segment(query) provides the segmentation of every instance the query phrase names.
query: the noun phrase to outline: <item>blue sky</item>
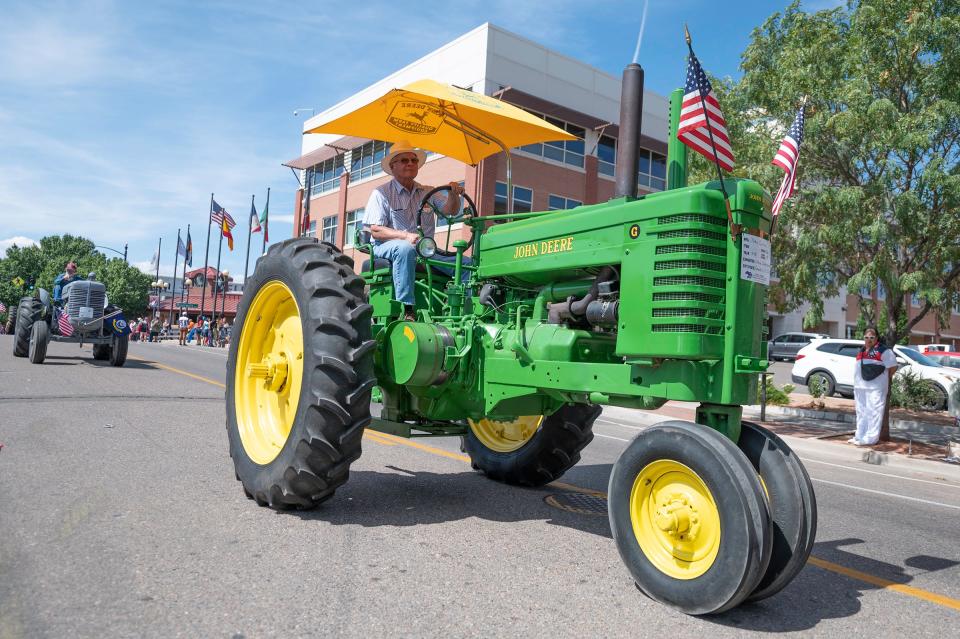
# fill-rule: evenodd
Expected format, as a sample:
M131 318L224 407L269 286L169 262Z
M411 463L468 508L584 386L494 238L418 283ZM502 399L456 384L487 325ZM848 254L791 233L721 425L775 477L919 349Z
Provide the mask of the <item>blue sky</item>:
M238 219L236 251L224 255L223 267L242 277L246 239L245 222L253 193L261 209L268 185L271 189L271 240L291 237L296 179L281 163L299 155L302 118L293 117L294 108L324 109L482 23L492 23L618 76L633 55L643 2L490 0L397 2L142 2L81 1L7 4L0 28L0 252L15 238L38 239L46 234L77 233L119 250L128 242L131 263L148 263L162 235L161 271L171 273L177 228L192 225L195 253L202 265L210 193ZM735 76L751 30L788 4L787 0L651 0L640 58L646 72L647 88L666 94L684 77L683 22L689 24L700 61L713 74ZM805 0L805 10L840 6L840 0Z

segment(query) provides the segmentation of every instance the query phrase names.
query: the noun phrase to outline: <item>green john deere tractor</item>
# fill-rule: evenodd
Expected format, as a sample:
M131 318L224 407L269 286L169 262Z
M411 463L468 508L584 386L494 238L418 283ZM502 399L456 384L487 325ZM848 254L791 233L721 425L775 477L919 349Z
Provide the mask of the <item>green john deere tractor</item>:
M699 402L695 423L671 420L641 431L617 460L608 483L609 522L620 554L638 587L650 597L691 614L714 613L777 593L797 575L810 553L816 530L816 503L810 480L795 454L773 433L741 419L742 407L756 397L757 375L767 367L763 329L766 287L742 257L769 249L770 196L755 182L735 178L686 187L686 152L673 133L669 144L669 188L662 192L561 211L467 217L473 238L454 242L456 261L453 277L425 268L416 278L416 321L404 321L404 307L394 300L390 264L370 258L357 275L353 260L331 244L300 237L271 246L246 285L228 361L226 401L230 452L245 493L261 505L279 509L316 507L347 481L350 465L359 458L364 428L406 437L461 436L474 468L494 480L522 486L548 485L577 463L604 405L653 409L670 400ZM625 97L621 122L637 122L632 140L621 127L621 164L635 167L640 111L636 92ZM636 193L636 170L617 175L620 193ZM419 262L436 265L434 242L420 241ZM679 112L679 94L674 92L671 113L674 133ZM373 395L383 403L379 418L370 417ZM461 259L469 249L472 263Z

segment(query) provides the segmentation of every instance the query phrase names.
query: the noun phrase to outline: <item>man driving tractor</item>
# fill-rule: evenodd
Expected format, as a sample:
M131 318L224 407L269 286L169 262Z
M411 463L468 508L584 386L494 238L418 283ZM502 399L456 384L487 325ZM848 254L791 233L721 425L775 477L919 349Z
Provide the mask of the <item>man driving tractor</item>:
M66 265L65 272L57 276L54 283L53 296L55 302L61 302L62 289L68 284L72 282L84 279L83 277L77 274L77 265L71 260Z
M389 260L392 264L392 274L396 299L404 304L406 320L415 320L414 305L414 282L416 262L416 244L420 238L417 227L417 211L423 198L432 188L414 181L426 158L425 151L414 148L408 141L401 141L392 145L390 152L381 160L382 170L393 176L392 180L374 190L371 194L365 209L363 225L369 229L373 240L373 252L375 257ZM447 216L454 217L460 209L463 187L456 182L449 182L450 196L445 198L434 196L431 201ZM421 222L423 237L433 237L435 230L435 217L428 209ZM452 262L455 258L438 255L433 258Z

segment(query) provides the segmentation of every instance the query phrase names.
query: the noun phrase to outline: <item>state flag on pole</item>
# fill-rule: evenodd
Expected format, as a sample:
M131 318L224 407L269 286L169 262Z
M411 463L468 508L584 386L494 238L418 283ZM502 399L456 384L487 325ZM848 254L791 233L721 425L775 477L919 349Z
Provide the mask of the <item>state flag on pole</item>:
M260 221L258 214L253 203L251 204L250 219L250 225L251 233L257 233L261 232L261 228Z
M151 269L156 269L158 265L159 259L159 252L155 251L153 255L150 263L151 267Z
M60 313L58 320L58 327L61 335L68 337L72 335L74 331L74 328L70 322L67 312L62 310Z
M229 250L233 251L233 237L231 232L230 227L226 219L221 219L221 229L222 235L226 238L228 242L228 246Z
M803 106L798 112L790 129L784 138L771 164L781 168L786 172L772 206L772 215L777 216L785 200L791 196L795 190L796 182L796 172L799 156L799 152L804 133L804 124L805 116Z
M211 221L220 227L224 221L227 225L228 229L232 229L236 224L236 223L230 214L214 200L212 206Z
M192 241L189 230L188 232L185 249L186 251L185 256L185 264L192 266Z
M692 149L727 171L731 171L735 164L734 154L731 148L725 121L718 102L712 90L712 86L692 50L688 62L686 82L677 134L678 139Z
M185 257L187 252L186 246L182 239L178 238L177 255Z

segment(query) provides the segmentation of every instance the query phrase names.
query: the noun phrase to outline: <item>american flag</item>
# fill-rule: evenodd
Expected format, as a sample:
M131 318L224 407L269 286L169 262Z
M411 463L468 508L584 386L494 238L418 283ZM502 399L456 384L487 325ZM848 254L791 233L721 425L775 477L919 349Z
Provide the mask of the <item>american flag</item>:
M221 227L223 221L226 220L227 225L231 229L237 224L229 213L215 201L212 202L211 222Z
M789 131L783 140L771 164L781 168L786 172L779 190L774 200L771 213L776 216L786 199L790 197L795 190L796 178L796 170L799 157L799 152L803 137L804 129L804 109L800 108Z
M7 308L4 303L0 302L0 314L5 313L7 309Z
M685 88L677 134L679 139L692 149L716 163L724 170L730 171L734 168L735 160L730 144L725 120L717 100L712 91L712 87L697 58L691 50L688 64ZM706 114L702 107L706 104ZM711 145L711 131L713 140Z
M74 328L70 322L69 317L65 310L60 313L58 321L58 325L59 329L61 335L69 337L73 334Z

